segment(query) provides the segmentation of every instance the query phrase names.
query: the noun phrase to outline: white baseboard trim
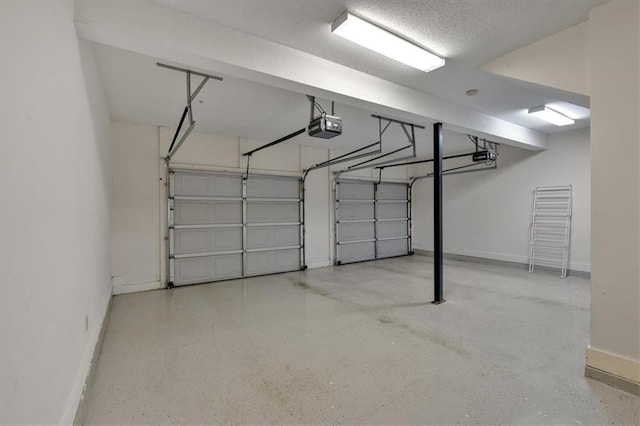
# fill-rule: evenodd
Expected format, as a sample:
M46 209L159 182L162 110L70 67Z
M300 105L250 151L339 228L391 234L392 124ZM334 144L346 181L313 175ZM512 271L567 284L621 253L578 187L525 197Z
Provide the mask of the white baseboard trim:
M462 251L466 253L444 253L445 259L456 260L511 267L522 269L528 269L529 259L514 255L505 255L497 253L487 252ZM577 277L590 278L590 265L584 264L578 264L579 269L568 269L568 275L572 275ZM414 252L419 255L433 256L433 251L429 249L414 248Z
M114 295L117 295L130 293L147 291L151 290L155 290L165 288L160 281L156 281L137 283L127 284L120 282L114 281L114 285L113 289Z
M526 256L516 255L505 253L472 250L456 249L446 253L486 259L490 259L523 264L528 264L530 259ZM571 261L570 259L569 266L569 270L590 273L591 269L591 263ZM420 250L433 252L432 249L419 245L413 245L417 253Z
M113 290L112 284L110 285L109 294L97 314L93 325L83 354L68 398L63 416L60 422L61 425L72 425L74 420L83 395L86 380L92 367L92 362L97 347L100 340L101 332L105 326L112 298Z
M309 262L307 263L307 267L308 269L312 269L330 266L332 265L332 262L329 260L323 260L325 261L321 261Z
M589 346L587 349L587 366L636 383L636 384L640 384L640 361L618 355Z

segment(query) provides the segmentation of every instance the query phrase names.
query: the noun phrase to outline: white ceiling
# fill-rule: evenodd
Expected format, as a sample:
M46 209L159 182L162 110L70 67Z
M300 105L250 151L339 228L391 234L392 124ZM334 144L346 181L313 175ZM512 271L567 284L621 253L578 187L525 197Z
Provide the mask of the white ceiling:
M589 126L588 98L578 95L518 82L479 71L482 63L548 35L585 20L589 9L603 1L569 0L495 0L383 1L377 0L299 1L183 1L168 0L159 2L186 12L335 62L541 132L549 133ZM224 75L224 82L209 81L194 105L195 130L267 141L273 140L305 126L309 118L309 105L304 95ZM175 127L185 104L184 74L156 67L154 58L96 43L95 49L112 114L115 119ZM347 9L391 29L447 57L447 65L433 72L424 73L361 48L330 34L330 24ZM292 142L352 149L377 140L377 122L369 116L373 112L337 104L336 112L344 121L344 136L327 141L301 136ZM575 125L559 128L527 116L525 109L542 104L552 105L579 118ZM407 141L400 129L390 129L388 147L402 145ZM447 146L448 153L469 146L464 139L456 137ZM428 146L429 130L417 133L422 146ZM479 95L466 97L465 90L479 88ZM426 118L421 124L431 124Z
M540 39L586 20L591 8L607 1L599 0L337 0L332 1L304 0L223 0L209 1L175 0L159 0L158 2L224 25L294 48L411 88L429 93L463 106L477 110L535 130L552 133L565 130L528 116L525 112L527 108L544 104L553 104L559 110L573 115L579 121L571 128L588 127L589 110L587 97L548 89L544 90L478 70L481 64ZM367 50L330 33L331 23L346 10L375 22L447 58L447 65L430 73L419 71ZM479 89L479 94L473 97L466 96L465 91L473 88Z

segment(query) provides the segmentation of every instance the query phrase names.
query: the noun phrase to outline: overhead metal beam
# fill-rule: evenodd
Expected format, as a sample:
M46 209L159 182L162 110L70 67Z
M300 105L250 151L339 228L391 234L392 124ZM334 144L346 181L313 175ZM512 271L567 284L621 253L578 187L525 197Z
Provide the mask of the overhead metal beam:
M376 114L372 114L371 116L378 119L385 120L403 125L408 125L413 126L420 129L425 129L425 127L421 125L409 122L407 122L390 118L382 116Z
M202 73L174 66L158 62L157 61L157 66L164 68L182 72L186 72L185 73L189 72L193 75L198 75L196 76L204 77L217 80L222 82L224 78L216 76Z

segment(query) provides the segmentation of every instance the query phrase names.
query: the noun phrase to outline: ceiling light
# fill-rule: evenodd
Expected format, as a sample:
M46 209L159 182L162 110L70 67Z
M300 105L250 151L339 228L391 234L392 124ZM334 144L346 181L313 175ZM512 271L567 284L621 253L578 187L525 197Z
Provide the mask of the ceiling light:
M444 65L446 60L418 46L348 12L346 12L335 20L332 26L332 33L339 35L349 40L383 55L426 72L431 71Z
M553 124L557 126L564 126L574 124L575 120L548 107L543 105L543 106L534 107L529 109L528 113L546 121Z

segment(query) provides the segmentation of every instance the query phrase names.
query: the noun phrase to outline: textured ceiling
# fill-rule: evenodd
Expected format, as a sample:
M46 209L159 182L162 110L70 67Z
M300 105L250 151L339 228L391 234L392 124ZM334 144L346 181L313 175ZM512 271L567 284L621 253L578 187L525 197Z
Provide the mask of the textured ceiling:
M584 108L573 108L565 102L588 108L588 99L583 96L552 90L539 88L485 73L478 69L481 64L544 37L586 20L590 9L605 1L579 0L444 0L431 1L379 0L348 0L326 1L310 0L220 1L159 0L164 4L210 20L350 67L454 102L461 105L537 130L549 133L563 130L528 117L524 111L529 107L552 103L561 109L568 110L580 119L572 128L588 126L589 111ZM331 23L346 9L379 24L447 58L446 66L427 74L381 56L334 36L330 32ZM479 89L479 94L473 97L466 96L465 91L472 88Z
M541 132L550 133L589 126L588 98L488 74L479 70L480 64L586 19L589 9L602 1L562 0L530 0L382 1L377 0L355 1L249 1L163 1L159 2L223 25L292 47L388 80ZM197 130L269 141L305 126L308 121L308 103L304 95L224 75L225 82L208 82L194 107ZM154 66L157 59L106 46L94 45L113 118L118 119L174 127L185 105L184 75ZM347 9L390 28L447 57L447 65L433 72L424 73L361 48L329 33L331 22ZM294 142L344 149L352 149L377 140L377 124L370 116L371 112L338 104L335 111L344 119L344 135L327 142L301 135ZM547 103L580 118L575 125L559 128L527 115L526 108ZM450 135L447 146L449 152L464 149L469 141ZM390 146L403 144L406 140L400 131L389 133ZM420 146L429 151L429 130L419 132ZM465 90L479 88L479 95L466 97Z

